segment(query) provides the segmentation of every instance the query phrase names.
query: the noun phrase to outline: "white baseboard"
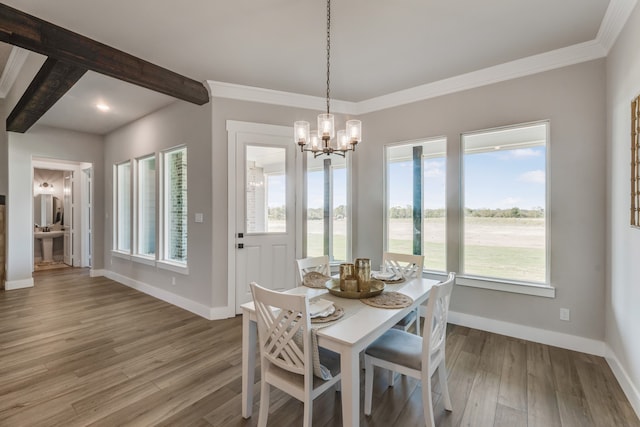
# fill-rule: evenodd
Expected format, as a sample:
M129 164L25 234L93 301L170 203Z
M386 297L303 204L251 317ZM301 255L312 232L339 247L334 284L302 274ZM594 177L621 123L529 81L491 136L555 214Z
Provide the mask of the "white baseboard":
M535 342L604 357L606 353L606 344L602 341L595 340L568 334L541 329L472 315L450 311L448 317L449 323L481 330Z
M127 277L111 271L106 270L104 276L108 278L137 290L151 296L191 312L209 320L215 320L212 316L214 310L210 307L148 284ZM223 317L217 317L215 319L225 318Z
M624 368L611 348L607 344L605 358L613 372L617 380L638 417L640 418L640 392L629 376Z
M106 276L106 270L102 269L90 269L89 275L91 276L89 277L99 277Z
M210 308L209 319L212 320L218 320L230 318L236 315L234 307L224 307L216 307Z
M8 281L10 280L5 281L5 289L6 291L10 290L14 290L32 287L34 286L34 282L32 277L27 279L16 280Z

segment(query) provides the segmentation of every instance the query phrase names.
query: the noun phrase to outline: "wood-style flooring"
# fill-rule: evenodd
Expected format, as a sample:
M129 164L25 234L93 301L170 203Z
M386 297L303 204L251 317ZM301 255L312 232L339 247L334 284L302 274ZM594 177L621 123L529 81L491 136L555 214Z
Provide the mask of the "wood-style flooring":
M254 387L255 404L253 417L245 421L241 416L241 317L219 321L210 321L104 278L91 278L84 269L63 269L35 274L35 288L0 292L0 426L253 426L257 423L259 384ZM435 381L436 421L438 426L606 426L640 426L639 421L606 363L602 358L457 326L450 325L447 340L449 384L454 410L450 413L444 413L439 397L439 385ZM363 426L403 427L424 425L421 403L421 387L418 382L405 378L397 379L395 388L387 388L386 375L376 375L374 394L374 414L370 417L361 416ZM274 389L271 401L270 426L302 425L302 404ZM330 390L315 401L313 425L318 426L341 426L340 393Z

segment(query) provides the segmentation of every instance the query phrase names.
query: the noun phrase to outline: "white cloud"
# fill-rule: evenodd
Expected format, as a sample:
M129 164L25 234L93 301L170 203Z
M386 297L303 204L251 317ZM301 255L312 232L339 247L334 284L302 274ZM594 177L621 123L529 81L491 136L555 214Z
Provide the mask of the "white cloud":
M527 148L523 149L519 149L513 150L511 151L511 155L515 158L522 158L537 157L541 155L541 151L537 151L530 148Z
M425 177L433 178L440 177L444 177L444 161L426 161L425 164L425 171L424 173Z
M518 177L518 181L526 182L530 183L545 184L545 172L542 170L532 170L522 174Z

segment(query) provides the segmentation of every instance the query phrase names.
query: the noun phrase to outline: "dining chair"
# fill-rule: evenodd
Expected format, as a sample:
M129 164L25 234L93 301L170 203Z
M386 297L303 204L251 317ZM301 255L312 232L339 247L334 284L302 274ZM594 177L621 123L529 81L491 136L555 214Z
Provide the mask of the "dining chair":
M364 413L370 416L372 408L372 396L374 365L421 380L424 417L426 426L435 427L432 401L431 380L432 375L438 370L441 393L443 397L445 410L451 411L452 407L448 389L445 353L447 318L450 298L455 279L455 273L451 272L443 283L434 286L430 291L422 337L397 329L388 330L365 350L365 400Z
M421 277L424 264L424 255L412 255L388 252L383 252L382 265L385 271L394 273L402 276L407 280L412 279L417 277ZM420 336L420 324L419 307L408 314L395 325L394 328L406 331L415 323L416 334Z
M308 297L304 295L295 295L272 291L252 282L250 285L254 300L257 321L261 368L261 388L258 426L266 427L270 401L270 387L274 386L302 402L304 406L304 427L310 427L312 422L313 400L332 386L340 384L340 359L338 354L321 348L315 353L312 340ZM314 354L319 358L318 362L330 371L329 379L323 380L313 374Z
M298 276L299 280L298 285L303 284L305 274L312 272L317 272L329 276L331 275L330 270L329 257L326 255L322 256L316 257L310 257L296 260L297 265L298 269Z

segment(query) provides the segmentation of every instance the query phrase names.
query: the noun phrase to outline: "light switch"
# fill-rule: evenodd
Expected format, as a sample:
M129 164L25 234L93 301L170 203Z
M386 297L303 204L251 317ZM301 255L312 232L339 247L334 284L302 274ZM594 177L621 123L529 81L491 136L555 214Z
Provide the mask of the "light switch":
M198 223L203 223L204 221L203 217L203 213L195 213L195 222Z

